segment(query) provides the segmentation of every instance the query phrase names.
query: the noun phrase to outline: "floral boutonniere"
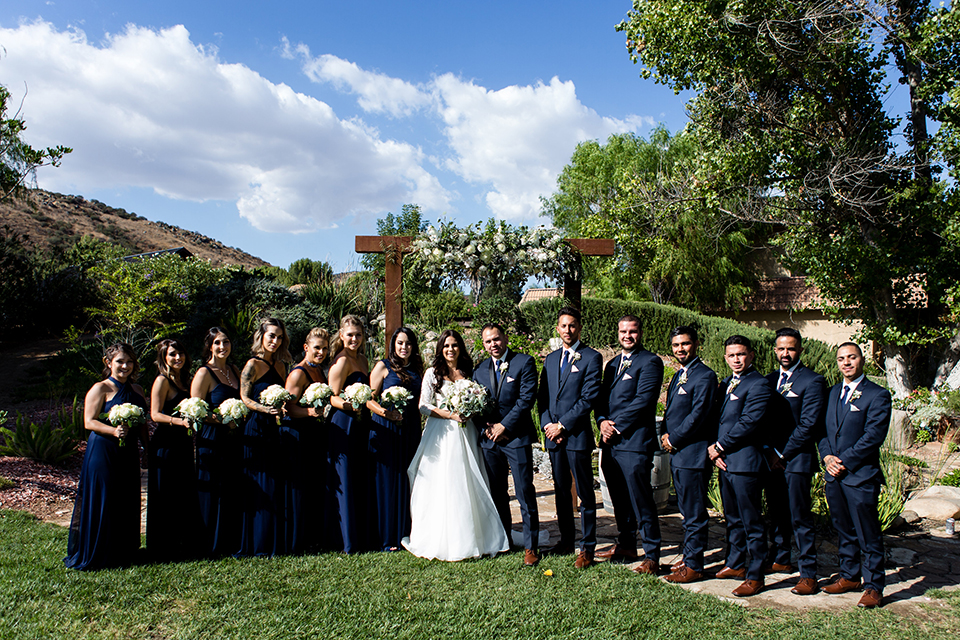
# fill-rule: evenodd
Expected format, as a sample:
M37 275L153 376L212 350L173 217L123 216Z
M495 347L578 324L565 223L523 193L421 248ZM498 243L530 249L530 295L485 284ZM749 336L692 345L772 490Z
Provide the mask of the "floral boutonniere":
M686 370L682 370L677 382L678 386L680 386L684 385L688 381L687 374Z
M849 404L854 402L862 396L862 392L858 389L854 389L850 394L848 400Z
M570 359L570 363L574 363L580 360L581 358L581 354L579 351L575 351L571 354Z
M501 375L505 374L508 370L509 368L509 364L504 360L499 363L498 367L498 371Z
M729 394L733 392L740 383L741 380L739 378L733 377L729 383L726 393Z
M786 395L790 390L792 387L792 382L787 382L781 387L781 391L780 391L782 395Z

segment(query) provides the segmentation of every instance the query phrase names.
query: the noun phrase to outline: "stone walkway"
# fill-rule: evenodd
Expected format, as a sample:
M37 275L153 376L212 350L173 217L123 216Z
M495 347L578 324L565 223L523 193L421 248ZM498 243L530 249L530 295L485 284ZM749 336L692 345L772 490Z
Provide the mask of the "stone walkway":
M960 537L946 537L942 522L937 529L885 536L887 586L884 593L884 608L908 616L922 614L930 607L949 607L941 601L924 596L927 589L942 588L952 589L960 585ZM730 594L740 581L709 579L681 587L693 592L709 594L742 606L770 607L786 611L835 610L855 608L861 594L857 592L837 595L818 594L802 598L789 592L799 579L799 573L767 575L765 590L751 598L736 598ZM661 564L667 566L681 559L682 520L675 506L671 505L661 509L660 519L663 541ZM544 529L551 536L547 546L557 541L556 508L551 481L537 474L535 481L537 491L542 539ZM706 570L710 576L723 567L725 530L721 517L710 517L709 546L706 556ZM838 566L836 536L825 539L818 538L820 583L836 573ZM598 511L598 549L612 544L617 534L614 517L600 507ZM517 501L512 499L514 529L520 532L522 522ZM599 489L597 495L598 504L602 505ZM623 564L625 571L635 565Z

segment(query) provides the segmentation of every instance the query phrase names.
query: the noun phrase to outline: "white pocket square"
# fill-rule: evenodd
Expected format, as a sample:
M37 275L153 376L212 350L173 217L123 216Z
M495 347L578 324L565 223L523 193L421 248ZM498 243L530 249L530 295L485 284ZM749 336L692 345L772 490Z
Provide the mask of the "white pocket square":
M786 397L795 398L800 396L792 391L788 391Z
M579 370L575 365L572 365L571 368L571 372L577 373Z
M857 412L861 411L856 405L852 404L850 404L850 411L853 412Z
M686 395L687 393L683 387L679 387L677 393L677 395Z
M507 383L512 383L515 379L508 376L505 381Z
M730 399L733 400L739 400L740 398L734 394L732 392L730 395Z
M622 379L625 380L632 380L632 378L629 374L625 374Z

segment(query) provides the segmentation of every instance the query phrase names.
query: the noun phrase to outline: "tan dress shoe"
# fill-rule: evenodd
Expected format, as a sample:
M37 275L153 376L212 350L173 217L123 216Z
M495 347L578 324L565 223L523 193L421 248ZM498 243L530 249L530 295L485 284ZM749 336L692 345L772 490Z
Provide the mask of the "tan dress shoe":
M866 588L857 606L863 608L874 608L880 606L882 599L882 594L878 591L871 588Z
M677 562L673 564L669 567L671 572L675 572L680 569L680 568L685 566L685 562L682 559Z
M524 566L531 567L535 566L540 562L540 558L536 550L526 549L524 555L524 560L523 562Z
M782 564L774 562L766 567L766 573L792 573L796 570L792 565L788 564Z
M801 578L796 586L791 589L791 593L801 596L811 595L816 593L820 590L816 580L812 578Z
M764 587L764 580L751 580L747 579L742 584L732 591L732 595L739 597L747 597L752 596L760 592Z
M638 566L633 568L632 571L637 574L658 575L659 565L651 559L644 559Z
M582 550L577 552L575 563L575 567L579 569L584 569L592 566L596 564L593 552L583 551Z
M823 588L823 592L830 594L840 594L859 589L862 586L860 580L850 580L838 575L834 581Z
M695 571L685 566L681 566L681 567L666 577L665 579L669 582L677 584L685 584L694 582L703 579L703 573Z
M726 566L718 572L715 577L719 579L735 579L742 580L746 578L746 571L744 568L738 569L734 569Z

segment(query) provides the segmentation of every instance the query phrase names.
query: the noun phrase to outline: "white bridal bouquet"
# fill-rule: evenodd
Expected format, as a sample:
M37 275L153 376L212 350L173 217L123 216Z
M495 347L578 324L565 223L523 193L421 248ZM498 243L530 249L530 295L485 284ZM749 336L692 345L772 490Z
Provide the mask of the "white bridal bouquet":
M408 390L401 386L393 386L382 393L380 400L380 404L389 411L402 411L413 398L413 394Z
M469 379L461 379L446 386L443 390L443 396L440 403L440 408L468 417L483 412L487 402L487 391L483 386Z
M249 415L250 409L240 400L235 398L231 398L224 401L214 412L220 419L223 424L228 425L232 428L238 426L240 420L244 419Z
M187 433L191 436L196 432L198 424L202 423L209 415L210 408L207 402L201 398L191 397L180 402L174 410L173 414L188 419Z
M113 426L125 425L129 430L144 424L145 420L145 416L142 408L129 402L112 407L107 414L101 414L100 419L106 419ZM125 446L126 442L124 437L119 440L119 446Z
M305 390L299 402L301 406L313 407L317 408L322 407L328 403L330 398L333 394L332 388L328 385L324 383L311 383Z
M340 397L347 401L353 406L355 410L358 410L374 397L371 387L363 383L355 383L348 386L341 392Z
M279 409L289 400L293 397L283 386L275 384L269 386L260 393L260 402L268 406ZM277 416L277 424L280 425L280 416Z

